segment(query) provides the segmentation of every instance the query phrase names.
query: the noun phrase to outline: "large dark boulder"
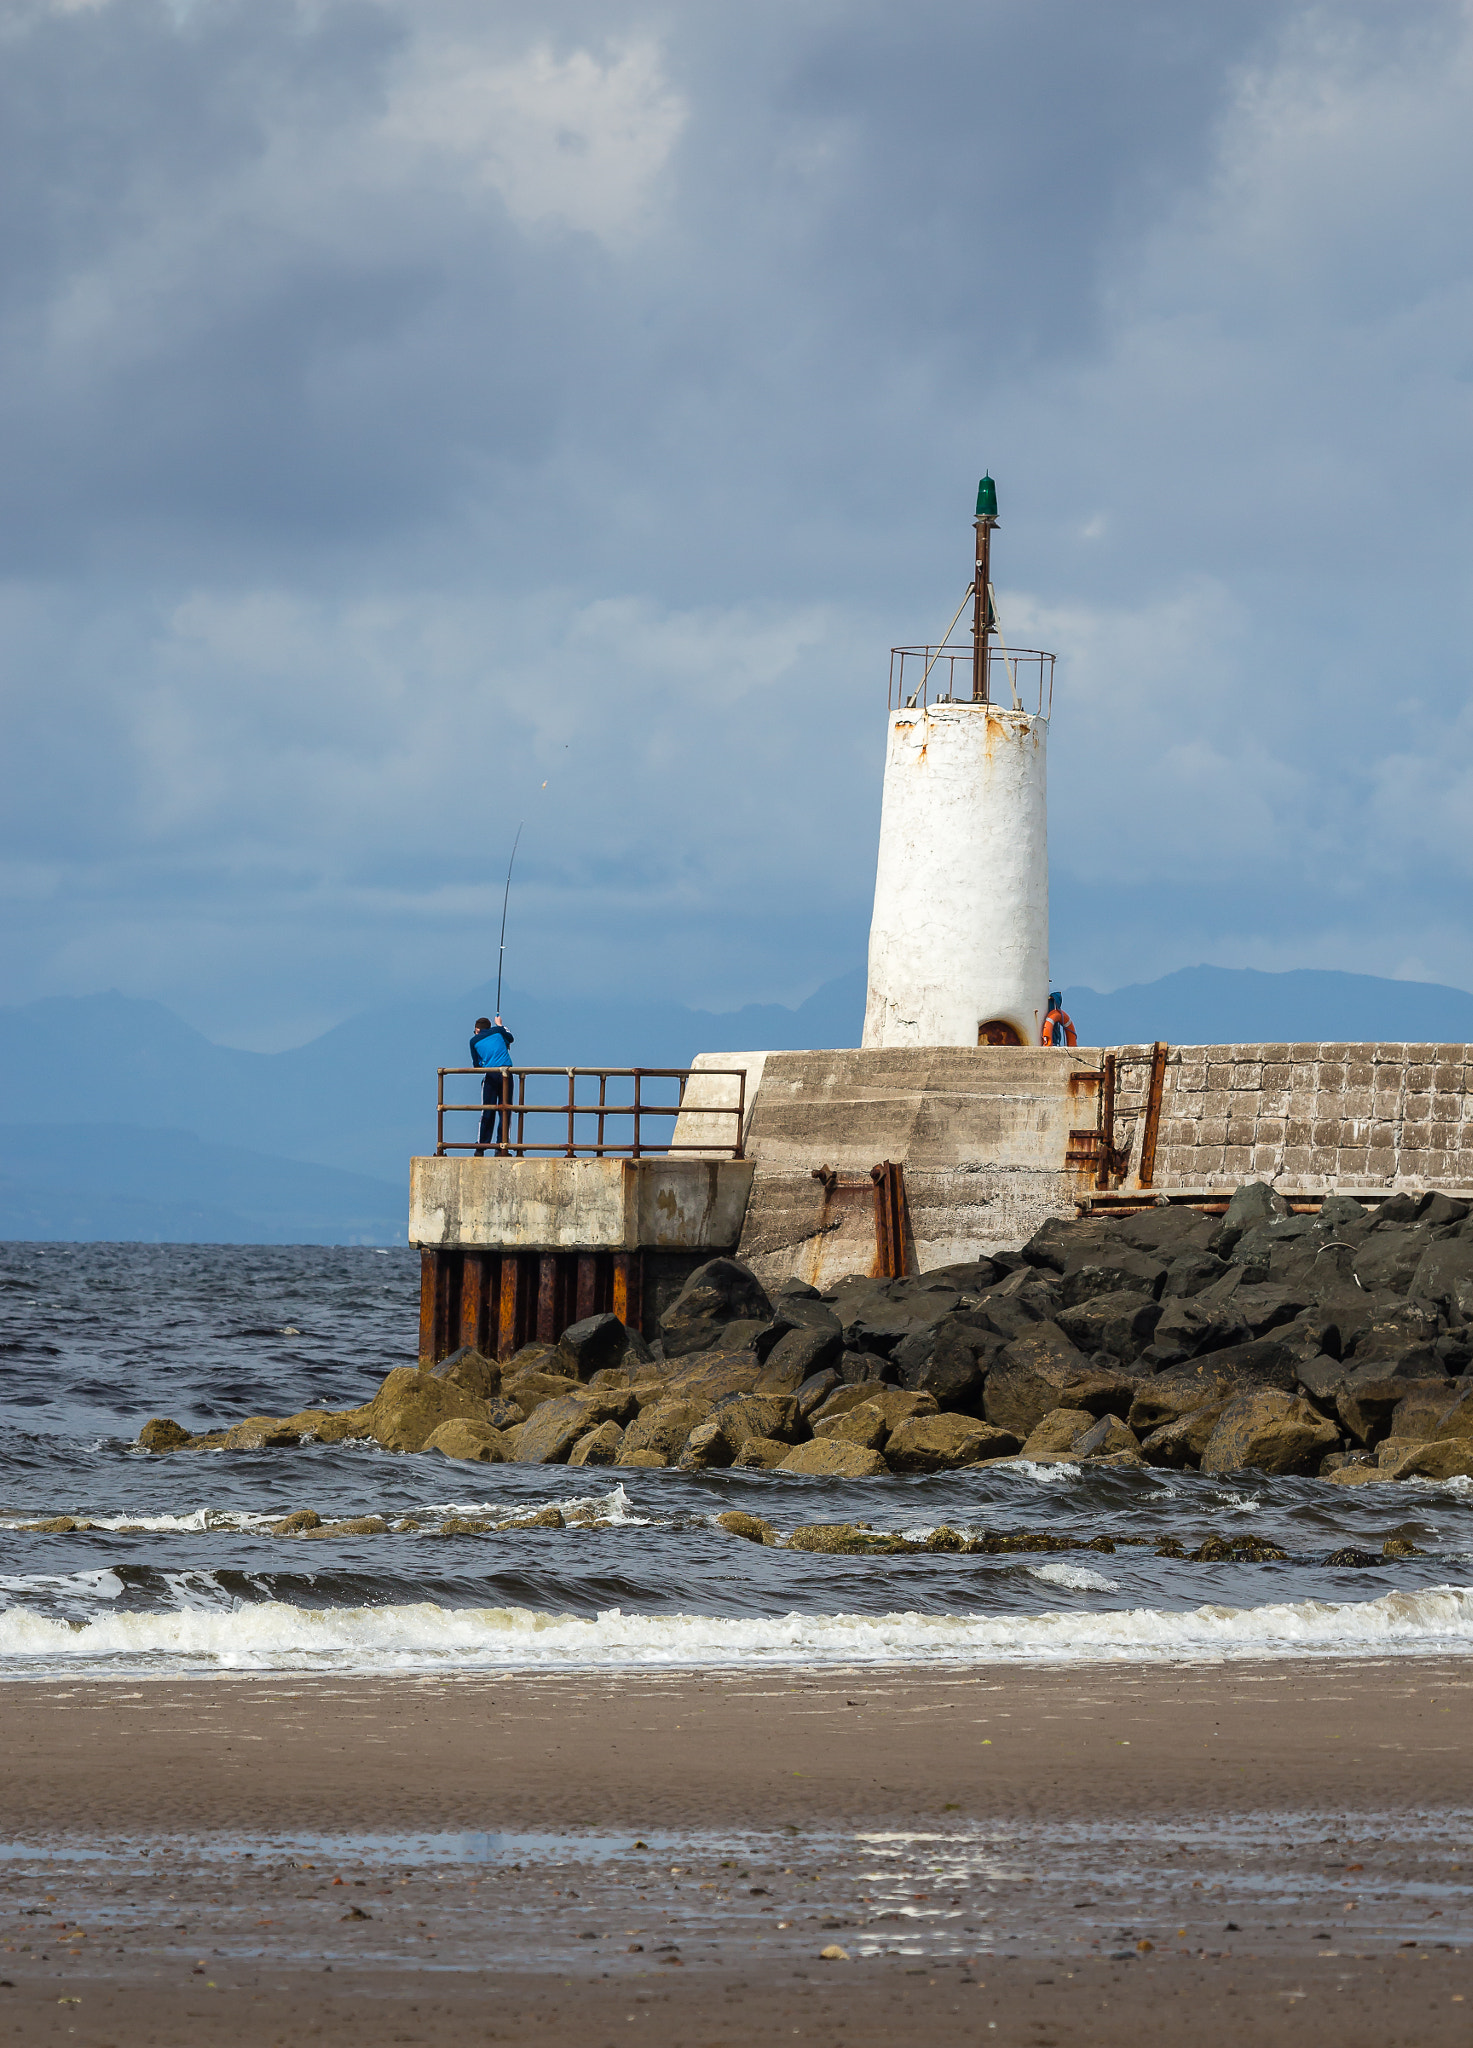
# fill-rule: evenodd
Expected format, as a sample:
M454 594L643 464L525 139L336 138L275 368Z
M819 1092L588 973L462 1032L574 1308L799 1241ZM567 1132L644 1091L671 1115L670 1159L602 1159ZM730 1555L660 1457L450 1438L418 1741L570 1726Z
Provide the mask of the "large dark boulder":
M1357 1246L1337 1239L1321 1244L1303 1276L1302 1284L1313 1299L1322 1303L1333 1291L1347 1289L1360 1292L1353 1270Z
M1146 1371L1159 1372L1205 1354L1238 1346L1249 1341L1247 1325L1237 1316L1232 1296L1206 1294L1165 1300L1151 1340L1140 1355L1140 1363Z
M980 1296L1006 1279L1011 1267L995 1259L984 1257L931 1270L925 1277L932 1285L948 1287L963 1295Z
M821 1298L814 1289L801 1294L780 1290L774 1297L774 1320L787 1324L790 1328L816 1328L838 1331L842 1328L832 1306Z
M1414 1225L1402 1226L1378 1218L1375 1227L1356 1251L1353 1266L1354 1278L1365 1291L1387 1290L1406 1297L1423 1258L1431 1244L1430 1233Z
M1452 1322L1460 1324L1473 1320L1473 1241L1458 1236L1428 1245L1415 1267L1408 1289L1410 1299L1431 1301L1440 1307Z
M1095 1296L1078 1306L1061 1310L1056 1321L1075 1346L1087 1355L1103 1350L1126 1365L1135 1363L1152 1340L1162 1314L1161 1306L1146 1293L1113 1292Z
M1023 1247L1022 1256L1028 1265L1061 1274L1072 1257L1077 1264L1086 1252L1092 1255L1104 1255L1116 1248L1108 1224L1098 1220L1076 1221L1050 1217Z
M984 1385L983 1411L987 1420L1026 1439L1045 1414L1060 1407L1082 1408L1097 1416L1111 1410L1122 1413L1134 1390L1135 1378L1105 1353L1090 1357L1077 1350L1057 1324L1043 1323L1005 1345L992 1363Z
M550 1369L586 1383L596 1372L641 1363L649 1358L648 1348L637 1334L629 1331L620 1318L609 1312L586 1318L570 1326L558 1341Z
M1357 1368L1373 1364L1400 1377L1438 1376L1443 1369L1434 1349L1441 1330L1441 1317L1434 1303L1407 1299L1376 1312L1368 1326L1356 1334L1352 1356Z
M1290 1214L1289 1203L1267 1183L1257 1182L1241 1185L1231 1197L1223 1222L1223 1228L1248 1231Z
M1464 1325L1461 1329L1446 1332L1435 1341L1434 1350L1447 1372L1456 1376L1467 1375L1473 1368L1473 1326Z
M794 1396L800 1416L807 1418L843 1383L837 1369L829 1368L812 1376L798 1387Z
M838 1369L843 1383L851 1385L867 1383L899 1385L901 1372L892 1360L876 1352L845 1349L839 1361Z
M1174 1367L1139 1382L1128 1417L1129 1425L1139 1435L1201 1410L1222 1407L1238 1393L1266 1388L1292 1393L1297 1385L1296 1365L1288 1348L1272 1338L1241 1344Z
M1143 1211L1133 1216L1110 1220L1111 1235L1121 1244L1168 1259L1193 1250L1205 1248L1218 1227L1218 1221L1186 1205L1165 1205Z
M1229 1262L1206 1250L1192 1249L1171 1257L1167 1265L1165 1282L1162 1292L1163 1297L1191 1297L1220 1282L1233 1273L1234 1269Z
M838 1364L844 1348L843 1334L837 1320L829 1315L826 1327L816 1323L804 1325L786 1332L767 1355L759 1387L761 1392L794 1393L810 1377Z
M1263 1336L1279 1326L1291 1323L1312 1305L1312 1295L1304 1288L1292 1288L1271 1279L1265 1283L1239 1285L1230 1296L1232 1312L1254 1338Z
M867 1303L843 1326L845 1342L849 1348L889 1356L903 1339L937 1327L944 1318L959 1308L961 1298L958 1291L947 1289L908 1292L898 1297Z
M1296 1367L1300 1390L1328 1413L1336 1413L1338 1398L1345 1387L1352 1368L1327 1353L1300 1359Z
M907 1340L894 1354L904 1388L933 1395L941 1409L980 1414L984 1384L992 1362L1001 1353L1007 1340L978 1321L975 1316L958 1314L947 1317L927 1340Z
M1333 1324L1338 1334L1341 1357L1350 1357L1360 1336L1368 1330L1377 1317L1397 1305L1397 1297L1388 1293L1370 1294L1361 1289L1351 1279L1344 1282L1334 1282L1320 1291L1316 1297L1319 1314Z
M751 1351L764 1360L789 1329L788 1318L776 1316L770 1319L744 1318L713 1326L712 1342L701 1348L713 1354L738 1351Z
M1294 1353L1301 1375L1315 1363L1339 1364L1340 1355L1339 1331L1336 1322L1321 1309L1311 1307L1291 1321L1277 1325L1273 1334Z
M1435 1382L1445 1388L1448 1402L1454 1400L1455 1385L1436 1373L1423 1376L1386 1369L1373 1363L1350 1370L1335 1403L1339 1420L1356 1442L1370 1449L1387 1434L1393 1412L1415 1387L1424 1389Z
M887 1279L870 1276L850 1275L840 1280L825 1296L825 1303L846 1330L858 1317L885 1300L892 1282Z
M691 1275L678 1298L659 1319L665 1358L676 1358L712 1347L724 1326L744 1319L770 1323L774 1309L766 1291L749 1269L732 1259L723 1257L708 1262Z
M1290 1216L1246 1230L1225 1256L1239 1270L1244 1284L1262 1284L1272 1278L1302 1283L1312 1269L1324 1245L1324 1237L1314 1216Z
M1179 1261L1187 1262L1210 1254L1208 1249L1217 1231L1217 1221L1190 1208L1175 1205L1149 1209L1133 1216L1109 1220L1109 1254L1133 1253L1152 1258L1169 1267ZM1092 1257L1075 1263L1091 1263Z
M1157 1298L1165 1284L1166 1264L1158 1257L1121 1247L1104 1254L1091 1253L1067 1264L1061 1283L1062 1305L1071 1309L1098 1295L1112 1293L1142 1293Z
M969 1313L971 1319L1006 1340L1021 1335L1039 1322L1053 1321L1063 1304L1060 1288L1051 1281L1043 1281L1027 1269L1023 1269L1002 1286L989 1291Z

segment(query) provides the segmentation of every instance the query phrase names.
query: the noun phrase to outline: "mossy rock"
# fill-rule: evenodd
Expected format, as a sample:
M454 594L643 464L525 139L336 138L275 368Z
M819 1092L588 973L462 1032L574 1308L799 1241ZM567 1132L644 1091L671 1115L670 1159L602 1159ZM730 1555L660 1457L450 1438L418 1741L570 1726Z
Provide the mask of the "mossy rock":
M149 1420L141 1429L137 1441L140 1447L156 1453L164 1453L187 1446L191 1441L191 1433L171 1418L157 1417Z
M275 1537L287 1537L300 1535L322 1526L320 1515L313 1509L302 1509L291 1514L270 1526L269 1533Z
M876 1532L851 1524L805 1525L794 1530L788 1538L786 1547L795 1550L822 1554L853 1555L891 1554L911 1548L903 1538Z
M778 1540L776 1533L771 1524L759 1517L736 1511L719 1514L715 1519L717 1526L736 1536L770 1547L774 1546Z

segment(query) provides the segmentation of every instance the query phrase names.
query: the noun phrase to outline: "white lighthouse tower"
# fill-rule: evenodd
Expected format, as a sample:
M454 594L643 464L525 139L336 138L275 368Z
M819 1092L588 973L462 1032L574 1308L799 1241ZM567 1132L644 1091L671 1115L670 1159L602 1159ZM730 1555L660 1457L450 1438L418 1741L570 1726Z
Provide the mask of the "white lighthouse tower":
M998 522L995 484L988 475L978 489L970 640L892 651L890 712L876 885L869 948L864 1047L1038 1044L1049 1003L1046 753L1055 656L1036 650L1009 650L1001 639L989 574L991 535Z

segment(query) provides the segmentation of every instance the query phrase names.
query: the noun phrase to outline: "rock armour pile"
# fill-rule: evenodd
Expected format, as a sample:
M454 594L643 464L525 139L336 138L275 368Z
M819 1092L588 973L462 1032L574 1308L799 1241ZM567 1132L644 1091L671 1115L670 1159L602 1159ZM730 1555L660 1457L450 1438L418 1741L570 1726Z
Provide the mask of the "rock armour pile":
M261 1449L362 1436L390 1449L470 1461L708 1469L729 1466L851 1478L936 1472L1017 1460L1317 1476L1337 1483L1473 1477L1473 1219L1466 1204L1443 1195L1397 1195L1375 1209L1335 1196L1316 1215L1295 1215L1266 1183L1239 1187L1222 1220L1168 1204L1131 1217L1048 1222L1023 1248L895 1281L850 1276L823 1293L794 1282L769 1295L745 1265L720 1257L693 1274L650 1346L608 1314L574 1325L555 1346L530 1345L503 1366L467 1350L428 1370L397 1368L362 1408L249 1419L201 1437L164 1417L148 1422L138 1440L146 1450Z

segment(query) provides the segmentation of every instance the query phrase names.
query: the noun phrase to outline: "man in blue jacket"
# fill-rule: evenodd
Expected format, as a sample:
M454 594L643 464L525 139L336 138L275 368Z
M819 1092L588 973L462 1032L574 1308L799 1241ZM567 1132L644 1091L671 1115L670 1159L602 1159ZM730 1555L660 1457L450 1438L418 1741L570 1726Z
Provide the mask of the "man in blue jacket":
M498 1014L494 1021L483 1017L476 1019L469 1048L474 1067L488 1069L482 1088L482 1104L504 1105L510 1102L509 1076L504 1070L511 1067L510 1045L515 1041ZM483 1109L474 1157L482 1157L487 1146L503 1147L507 1136L508 1114L504 1107Z

